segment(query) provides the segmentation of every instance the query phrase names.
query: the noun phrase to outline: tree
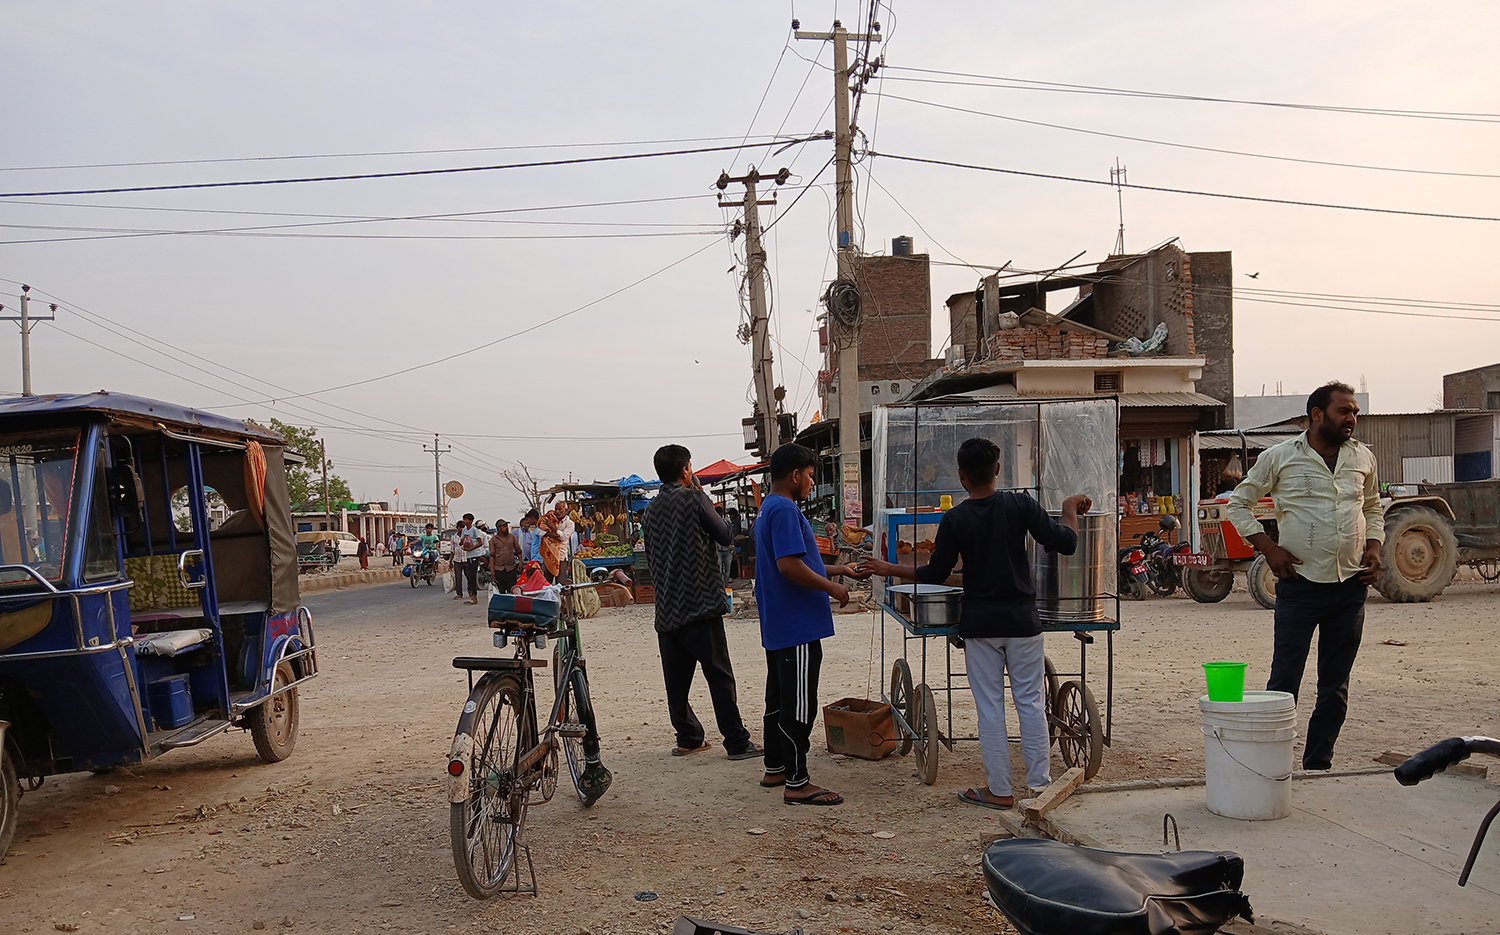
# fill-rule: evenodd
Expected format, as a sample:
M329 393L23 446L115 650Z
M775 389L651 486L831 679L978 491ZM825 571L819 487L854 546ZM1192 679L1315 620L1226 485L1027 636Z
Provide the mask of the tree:
M294 506L313 500L322 501L322 465L319 460L323 453L317 437L317 429L289 425L273 417L269 427L286 439L286 449L306 457L306 463L301 465L287 464L286 471L290 501ZM333 502L353 500L347 481L331 472L328 479L329 500ZM331 471L334 463L329 459L326 466Z
M500 476L524 497L529 507L540 512L541 506L541 499L537 480L530 474L529 469L524 463L517 461L517 468L500 471Z

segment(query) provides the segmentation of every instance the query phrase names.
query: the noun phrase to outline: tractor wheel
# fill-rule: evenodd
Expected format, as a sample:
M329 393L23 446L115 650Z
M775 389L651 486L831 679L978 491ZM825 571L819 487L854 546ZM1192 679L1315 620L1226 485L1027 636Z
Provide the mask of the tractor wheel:
M1184 588L1195 601L1202 603L1216 603L1222 601L1231 592L1233 585L1233 572L1228 570L1219 570L1199 568L1189 568L1183 579Z
M1384 544L1381 555L1381 569L1374 587L1391 602L1427 602L1438 596L1452 580L1456 572L1458 545L1450 524L1444 517L1428 507L1413 506L1387 516Z

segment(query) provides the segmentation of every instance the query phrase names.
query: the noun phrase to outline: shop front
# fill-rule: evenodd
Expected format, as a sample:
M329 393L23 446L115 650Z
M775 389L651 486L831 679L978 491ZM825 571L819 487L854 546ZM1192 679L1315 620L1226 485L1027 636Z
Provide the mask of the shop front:
M1180 527L1163 537L1175 545L1184 533L1190 541L1196 536L1192 519L1199 496L1199 469L1197 430L1206 412L1224 405L1206 394L1182 392L1178 393L1127 393L1120 396L1119 446L1118 450L1120 543L1134 542L1141 533L1158 530L1163 516L1175 516Z

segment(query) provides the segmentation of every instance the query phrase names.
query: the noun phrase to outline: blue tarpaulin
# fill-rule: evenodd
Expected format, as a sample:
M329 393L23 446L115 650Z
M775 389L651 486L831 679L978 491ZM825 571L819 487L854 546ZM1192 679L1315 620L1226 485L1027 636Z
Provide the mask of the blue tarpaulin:
M637 490L646 490L655 489L661 487L661 482L656 480L646 481L638 475L634 474L621 478L615 483L620 487L622 494Z

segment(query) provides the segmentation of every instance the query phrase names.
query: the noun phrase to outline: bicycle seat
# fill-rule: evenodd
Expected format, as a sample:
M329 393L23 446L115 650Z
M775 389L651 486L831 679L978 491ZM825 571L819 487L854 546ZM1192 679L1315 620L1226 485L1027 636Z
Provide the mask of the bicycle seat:
M1006 839L993 843L984 854L983 867L988 889L997 906L1023 935L1175 935L1179 933L1212 933L1236 915L1252 920L1249 902L1238 889L1243 877L1243 859L1232 852L1188 851L1161 855L1112 852L1039 839Z

